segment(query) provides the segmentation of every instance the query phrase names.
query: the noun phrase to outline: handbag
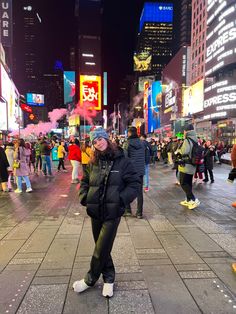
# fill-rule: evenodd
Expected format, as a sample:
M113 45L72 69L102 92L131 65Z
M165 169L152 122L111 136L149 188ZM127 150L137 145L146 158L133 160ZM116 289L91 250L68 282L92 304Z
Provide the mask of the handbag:
M13 163L13 169L19 169L20 167L20 156L19 147L18 150L18 159L14 160Z

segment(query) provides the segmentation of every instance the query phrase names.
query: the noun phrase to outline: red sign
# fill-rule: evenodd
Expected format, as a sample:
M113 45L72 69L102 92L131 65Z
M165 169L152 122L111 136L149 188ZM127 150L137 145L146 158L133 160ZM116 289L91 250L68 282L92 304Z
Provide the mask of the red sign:
M21 109L26 112L31 113L32 113L32 108L31 107L27 105L22 103L23 104L20 104Z
M91 104L91 109L100 110L101 110L101 77L99 76L80 75L80 101L82 106L84 104L82 103Z

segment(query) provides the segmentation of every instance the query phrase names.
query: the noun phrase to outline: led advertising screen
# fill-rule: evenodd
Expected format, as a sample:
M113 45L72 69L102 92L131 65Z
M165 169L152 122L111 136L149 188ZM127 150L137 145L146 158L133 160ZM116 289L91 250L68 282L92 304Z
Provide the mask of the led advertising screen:
M141 72L146 71L150 71L151 69L151 67L152 55L151 55L147 52L143 52L141 53L135 53L133 59L134 57L134 71Z
M183 112L183 116L187 117L188 116L192 114L197 113L203 111L204 93L204 82L205 81L201 80L200 81L188 88L184 91L184 95Z
M7 107L6 103L4 103L0 102L0 130L2 131L6 131L7 129Z
M99 76L85 75L80 75L80 103L81 105L85 104L88 108L97 110L101 110L101 77Z
M144 90L144 84L145 82L149 82L149 86L150 85L155 81L155 76L153 75L149 75L151 76L145 76L139 77L138 90L139 92L143 92Z
M44 95L41 94L27 93L26 98L27 104L31 106L36 106L40 107L45 105L44 102Z
M16 130L18 129L18 125L17 120L19 113L17 96L15 86L13 82L11 80L8 74L4 68L2 64L1 66L1 94L4 99L2 99L8 103L6 103L7 113L8 125L8 129L9 131ZM5 113L5 108L4 111Z
M70 112L75 106L75 72L73 71L65 71L64 74L64 103L68 108Z
M227 0L223 1L219 0L212 1L208 1L208 15L207 26L206 57L206 76L212 76L213 73L232 63L236 63L236 21L235 17L236 11L236 7L235 0Z
M154 22L172 23L173 21L173 4L171 3L167 3L155 2L157 3L151 2L145 2L144 6L140 20L140 33L142 29L145 22Z
M157 81L153 83L149 89L148 100L148 133L151 133L160 128L160 121L159 108L161 107L162 101L162 88L161 81Z

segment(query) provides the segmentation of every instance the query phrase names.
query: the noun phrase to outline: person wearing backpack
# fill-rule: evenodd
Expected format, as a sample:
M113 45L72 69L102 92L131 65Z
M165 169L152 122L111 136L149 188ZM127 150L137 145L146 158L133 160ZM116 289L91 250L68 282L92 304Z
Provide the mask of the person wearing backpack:
M202 184L203 182L203 174L205 170L204 161L204 150L203 143L202 139L198 138L198 146L199 144L198 154L196 162L196 171L194 177L193 182L196 183Z
M181 188L182 188L186 195L186 199L180 202L180 204L189 208L189 209L193 209L199 206L201 202L193 195L192 188L193 176L196 170L195 158L196 160L195 152L193 155L193 151L196 152L198 146L198 142L197 138L196 133L192 124L188 124L185 128L184 133L185 138L181 147L175 152L180 155L179 164L178 169Z
M145 167L144 184L144 191L147 192L149 191L149 165L151 161L152 157L152 147L150 143L146 140L147 138L146 134L143 134L140 138L144 144L145 148Z

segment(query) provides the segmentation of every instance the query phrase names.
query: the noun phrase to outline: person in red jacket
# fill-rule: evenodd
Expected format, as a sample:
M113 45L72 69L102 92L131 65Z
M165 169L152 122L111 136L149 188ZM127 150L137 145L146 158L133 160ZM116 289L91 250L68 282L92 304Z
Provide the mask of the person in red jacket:
M71 183L73 184L77 184L79 181L78 174L79 176L79 168L81 160L81 152L79 144L79 141L76 139L70 141L70 144L68 148L68 158L70 161L72 165L72 179Z

